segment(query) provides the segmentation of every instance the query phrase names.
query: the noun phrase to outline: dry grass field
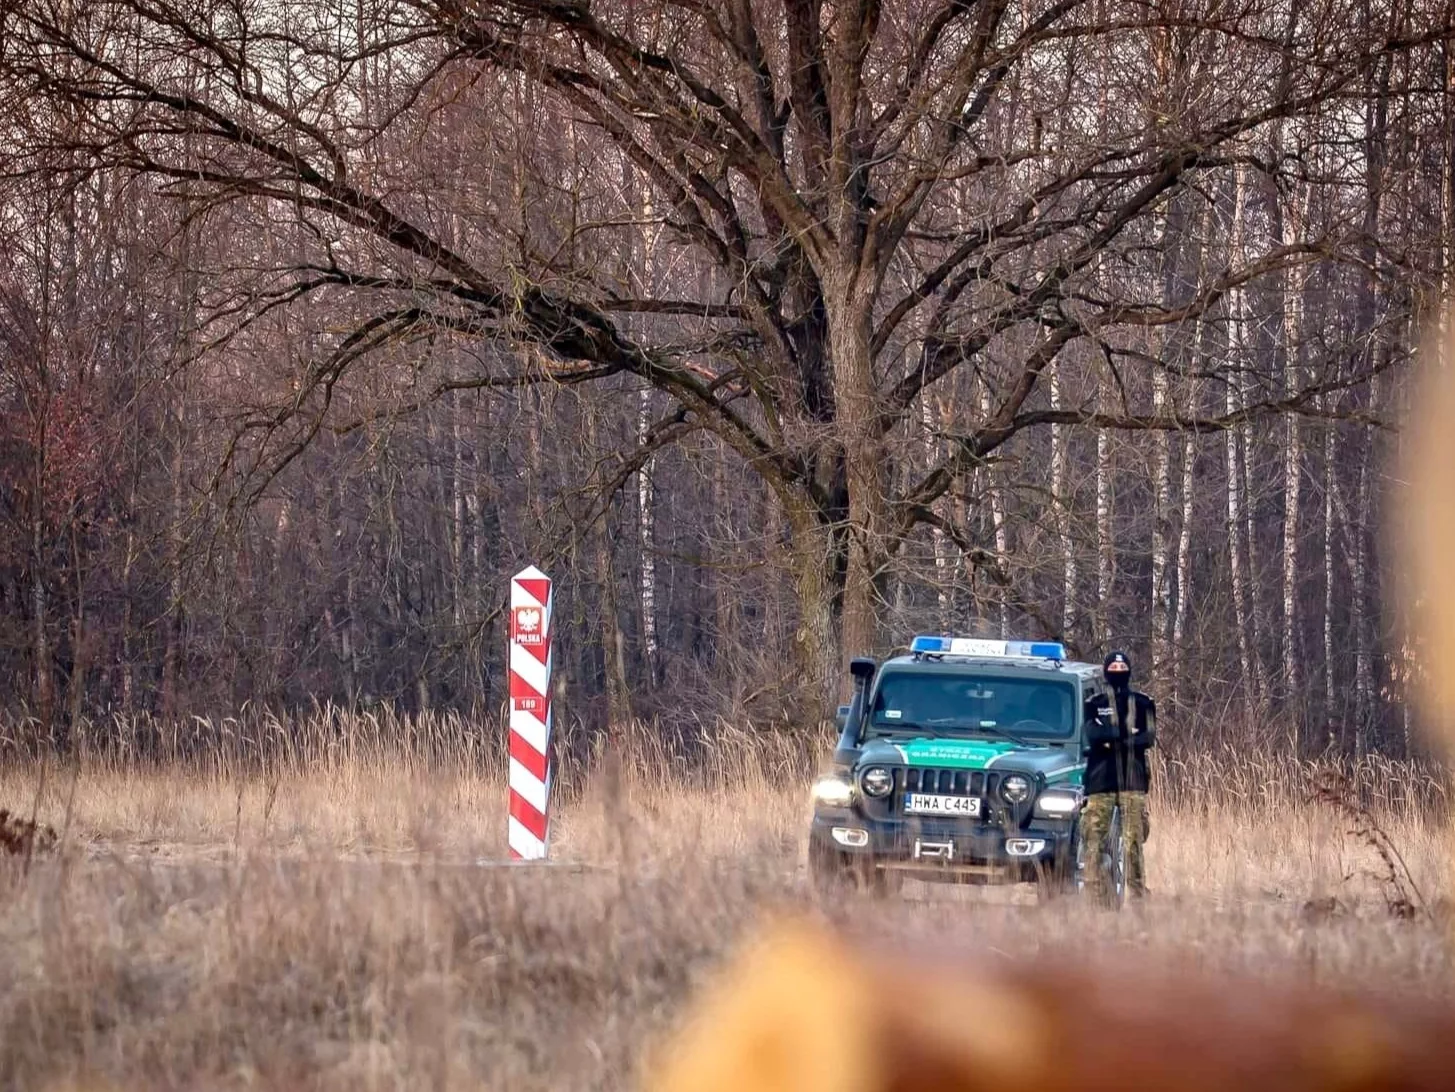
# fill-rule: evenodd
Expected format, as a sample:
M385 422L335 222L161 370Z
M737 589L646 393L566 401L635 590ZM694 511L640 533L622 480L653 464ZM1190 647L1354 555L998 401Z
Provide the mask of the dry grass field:
M631 1089L695 983L767 916L811 909L862 931L981 949L987 958L1086 953L1140 960L1174 953L1201 966L1455 1000L1455 962L1447 945L1447 850L1434 779L1394 764L1356 771L1374 815L1406 862L1425 912L1409 920L1390 913L1384 863L1336 809L1309 799L1318 768L1245 760L1218 779L1213 759L1172 771L1154 814L1148 857L1156 898L1146 909L1114 916L1075 907L1039 907L1030 891L909 888L902 902L857 901L815 909L800 866L806 779L800 756L768 744L724 748L689 769L638 733L620 745L627 758L567 771L554 841L557 868L503 866L504 777L490 768L413 761L384 747L307 748L262 773L223 763L153 764L94 757L75 767L14 763L0 776L0 807L38 816L64 836L59 852L0 866L0 1086L8 1088L382 1088ZM1390 778L1418 783L1423 804L1387 789Z

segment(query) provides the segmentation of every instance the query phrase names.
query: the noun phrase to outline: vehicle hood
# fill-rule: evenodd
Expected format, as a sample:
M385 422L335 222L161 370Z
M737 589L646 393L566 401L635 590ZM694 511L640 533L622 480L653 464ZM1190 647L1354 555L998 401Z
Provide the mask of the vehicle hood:
M1044 775L1048 781L1073 780L1084 764L1074 751L1057 747L1041 746L1024 747L1011 741L971 739L919 738L906 741L871 740L861 750L860 764L878 763L978 770L1013 771Z

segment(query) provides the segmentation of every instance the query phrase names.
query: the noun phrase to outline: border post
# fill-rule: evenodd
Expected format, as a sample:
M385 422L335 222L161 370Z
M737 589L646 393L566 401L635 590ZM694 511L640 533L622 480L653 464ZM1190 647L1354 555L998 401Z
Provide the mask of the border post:
M512 860L543 860L548 856L549 826L551 707L552 581L533 565L512 577L510 592L510 620L508 658L510 698L509 723L509 797L508 842Z

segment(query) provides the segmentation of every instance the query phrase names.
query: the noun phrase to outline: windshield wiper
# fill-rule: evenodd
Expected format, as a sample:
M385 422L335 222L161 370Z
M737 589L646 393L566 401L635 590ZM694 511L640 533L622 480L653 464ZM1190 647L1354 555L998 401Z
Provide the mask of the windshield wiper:
M927 734L932 736L936 734L933 730L927 727L909 722L897 722L893 724L880 724L870 725L871 729L876 735L888 737L906 735L910 736Z
M1033 743L1014 734L1003 728L993 725L988 725L983 722L972 727L963 727L962 730L972 732L988 732L999 736L1023 747L1033 747ZM955 723L952 719L946 717L946 723Z
M990 727L982 726L982 730L987 730L1013 742L1020 746L1029 748L1035 746L1033 742L1012 733L1005 729L998 726L992 726Z

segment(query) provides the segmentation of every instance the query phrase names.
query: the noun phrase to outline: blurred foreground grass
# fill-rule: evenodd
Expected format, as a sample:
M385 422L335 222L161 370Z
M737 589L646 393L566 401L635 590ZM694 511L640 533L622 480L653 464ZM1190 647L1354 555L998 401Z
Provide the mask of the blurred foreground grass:
M1143 912L1110 917L1074 907L1038 908L1032 893L909 887L905 902L815 908L800 867L806 781L786 764L738 761L705 775L637 755L583 772L565 797L554 838L562 868L479 867L503 857L504 790L497 775L376 757L292 765L268 774L103 763L71 769L23 765L0 775L0 802L66 829L64 854L36 862L27 877L11 862L0 885L0 1087L164 1087L610 1089L636 1087L643 1058L678 1016L690 988L766 915L817 911L857 930L978 950L987 958L1083 953L1143 962L1173 955L1200 966L1455 1000L1455 963L1447 946L1444 829L1413 805L1381 804L1380 815L1435 915L1407 922L1386 913L1375 860L1335 813L1292 792L1277 811L1256 801L1183 791L1158 800L1148 854L1156 901Z

